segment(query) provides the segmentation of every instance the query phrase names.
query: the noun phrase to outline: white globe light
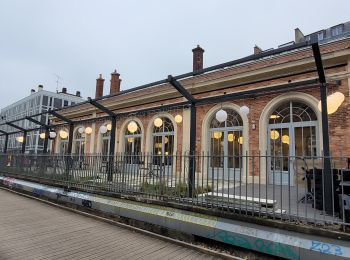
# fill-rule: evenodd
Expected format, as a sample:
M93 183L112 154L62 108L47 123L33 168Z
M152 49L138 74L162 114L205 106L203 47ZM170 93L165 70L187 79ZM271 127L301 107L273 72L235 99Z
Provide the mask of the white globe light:
M245 104L244 106L240 107L240 112L243 114L247 115L248 114L250 110L249 107L248 108Z
M66 139L68 137L68 133L66 131L62 130L60 130L59 133L60 138L62 139Z
M234 134L230 133L229 135L228 133L228 140L229 142L233 142L235 138Z
M287 135L283 135L281 139L282 139L282 143L288 144L289 146L289 136Z
M167 137L164 138L164 143L167 144L169 142L169 138Z
M336 92L328 96L327 97L327 112L328 114L332 114L336 112L342 103L344 102L345 98L344 94L343 94L340 92ZM319 111L322 111L321 102L320 100L318 103L318 107Z
M177 123L181 123L183 119L181 115L176 115L175 118L175 122Z
M24 137L23 136L20 136L16 137L16 139L19 143L23 143L24 139Z
M57 136L56 132L52 131L49 132L49 136L52 140L53 139Z
M133 133L137 131L138 127L137 123L134 121L130 121L127 127L127 128L130 133Z
M40 135L39 135L41 139L45 139L45 133L43 132L44 133L40 133Z
M85 130L84 127L80 127L78 130L79 133L82 134L83 134Z
M227 117L227 112L222 109L221 108L218 112L217 110L216 117L216 118L220 123L226 121Z
M216 139L220 139L222 136L222 132L213 132L213 137Z
M92 128L90 127L86 127L85 130L86 135L87 134L91 134L92 132Z
M278 131L274 130L271 130L270 133L270 138L274 140L278 139L280 135Z
M345 99L345 95L343 93L339 92L335 92L333 95L335 99L338 104L339 107L342 103L343 103Z
M99 130L101 134L105 134L107 131L108 130L106 126L104 125L102 125Z
M107 125L107 129L109 132L112 128L112 124L110 123L108 124Z
M154 125L157 127L161 127L163 123L162 119L158 117L158 119L157 117L154 121Z
M243 143L243 137L242 136L238 138L238 143L242 145Z

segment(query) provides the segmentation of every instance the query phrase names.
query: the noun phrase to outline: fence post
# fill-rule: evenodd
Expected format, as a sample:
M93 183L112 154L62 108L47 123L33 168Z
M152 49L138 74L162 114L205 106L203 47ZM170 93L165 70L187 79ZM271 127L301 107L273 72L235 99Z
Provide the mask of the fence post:
M190 112L190 142L189 163L189 173L188 177L189 193L189 197L193 197L194 190L195 184L195 177L196 167L195 163L196 145L196 107L194 103L191 105Z
M110 139L109 156L108 165L107 170L108 168L108 173L107 180L109 181L113 181L114 162L115 144L116 126L116 118L114 115L111 119L111 130Z

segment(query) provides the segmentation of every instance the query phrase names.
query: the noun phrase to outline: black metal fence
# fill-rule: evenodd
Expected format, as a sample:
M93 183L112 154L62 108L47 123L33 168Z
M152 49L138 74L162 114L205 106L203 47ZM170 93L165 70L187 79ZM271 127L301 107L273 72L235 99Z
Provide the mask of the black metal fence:
M193 157L186 154L164 155L141 154L135 155L119 154L115 156L89 155L80 156L44 155L0 154L0 175L43 181L52 185L61 185L69 188L93 192L107 192L132 195L139 197L165 201L170 201L212 209L233 212L239 214L265 218L277 219L292 222L302 222L307 224L328 226L341 225L349 225L350 219L350 174L348 158L343 157L331 158L331 172L324 173L323 168L324 157L292 157L255 155L235 156L214 156L202 153ZM193 187L189 190L189 165L191 159L196 166ZM331 194L325 194L324 174L331 174ZM325 203L331 202L331 211L326 211Z

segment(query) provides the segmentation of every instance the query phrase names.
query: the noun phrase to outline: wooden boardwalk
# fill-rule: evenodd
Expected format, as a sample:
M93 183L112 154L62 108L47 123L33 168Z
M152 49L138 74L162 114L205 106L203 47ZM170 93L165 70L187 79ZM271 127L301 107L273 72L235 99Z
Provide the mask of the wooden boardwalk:
M135 232L71 212L61 209L0 189L0 260L15 259L132 259L216 259L216 258L198 251Z

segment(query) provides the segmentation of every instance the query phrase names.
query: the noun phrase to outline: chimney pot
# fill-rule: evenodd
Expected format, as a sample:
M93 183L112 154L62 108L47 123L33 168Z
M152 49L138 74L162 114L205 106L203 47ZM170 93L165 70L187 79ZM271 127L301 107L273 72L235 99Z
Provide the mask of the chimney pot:
M263 51L259 46L255 45L254 48L254 54L256 55L262 53Z
M81 96L81 92L80 91L76 91L76 96L79 97Z
M304 35L300 29L298 28L296 28L295 31L295 43L298 43L303 41L304 39Z
M110 95L115 94L119 92L120 92L120 87L121 83L120 74L116 72L118 71L116 70L112 73L111 73L110 90Z
M103 96L104 78L103 80L102 74L99 74L99 78L97 79L96 80L96 87L95 98L99 98Z
M193 71L203 70L203 57L204 49L202 49L198 44L197 47L193 49L192 48L193 56Z
M38 85L38 91L44 90L43 89L43 85Z
M62 88L62 93L67 93L67 88L65 87Z
M35 93L35 90L33 89L31 89L31 94Z

